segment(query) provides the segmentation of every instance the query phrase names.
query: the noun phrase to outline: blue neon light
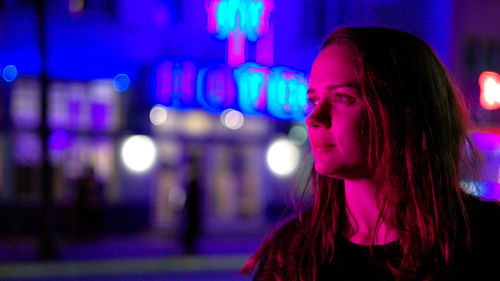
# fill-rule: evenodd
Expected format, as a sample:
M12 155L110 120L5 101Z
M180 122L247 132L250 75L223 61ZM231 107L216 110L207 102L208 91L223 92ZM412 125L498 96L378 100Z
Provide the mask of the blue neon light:
M197 73L194 64L179 73L174 70L176 65L185 65L185 62L178 62L164 61L158 65L155 84L155 102L168 106L179 108L201 107L212 112L221 112L228 108L237 106L245 114L269 114L276 118L302 121L309 113L310 108L307 99L307 80L303 74L284 67L270 68L253 63L247 63L235 69L231 68L227 65L218 64L200 69ZM178 92L180 82L182 89L195 89L194 94L185 94L192 90ZM191 77L197 77L195 82Z
M285 68L273 68L273 74L270 78L268 88L268 111L274 116L285 119L303 119L307 116L309 108L307 101L307 82L304 76L296 72L293 72Z
M53 150L54 150L58 151L63 150L68 146L69 142L69 134L64 130L61 129L53 131L49 136L48 141L48 146Z
M238 99L239 105L242 111L249 114L256 114L265 112L267 101L267 90L268 78L270 75L270 71L267 67L262 67L254 63L248 63L234 70L234 76L238 90Z
M232 77L232 71L227 65L216 65L218 66L202 69L198 74L196 92L197 101L206 109L210 111L220 112L233 104L235 97L234 83Z
M4 80L8 82L12 82L17 78L18 74L18 72L16 66L12 65L7 65L3 70L2 75Z
M113 80L113 86L116 91L121 92L122 92L128 89L130 85L130 79L128 75L126 74L119 74L115 76Z
M208 6L207 12L208 16L208 30L220 39L227 39L230 33L237 32L243 32L248 40L255 41L261 36L268 31L270 16L273 9L273 0L212 0Z

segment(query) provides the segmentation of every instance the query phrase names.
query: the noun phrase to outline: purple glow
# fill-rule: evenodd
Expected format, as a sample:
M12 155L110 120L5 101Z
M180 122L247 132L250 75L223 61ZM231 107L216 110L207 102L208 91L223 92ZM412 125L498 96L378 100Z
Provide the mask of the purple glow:
M110 129L108 115L109 117L108 106L105 104L98 103L95 103L91 104L91 116L90 114L91 122L91 129L93 130L100 131L104 131L108 129Z
M265 66L272 66L274 63L274 28L272 24L271 24L269 28L269 32L261 38L256 42L256 62Z
M194 84L195 86L196 72L196 67L194 63L185 61L186 62L182 62L182 72L180 80L180 91L181 99L183 104L189 104L193 99L195 95Z
M169 61L164 61L159 65L157 69L156 90L156 96L159 102L163 104L170 104L172 97L172 78L173 62Z
M33 166L40 162L41 158L41 144L39 136L35 133L26 133L22 132L24 133L19 133L15 136L13 144L13 158L16 163L27 166Z
M500 149L500 135L492 133L481 132L477 132L471 134L474 140L482 151L495 151Z
M69 137L68 133L64 130L59 129L52 132L49 136L48 141L48 145L50 149L57 151L61 151L68 147L69 141Z
M488 182L484 183L485 188L484 189L484 193L482 194L481 195L482 198L489 200L500 200L500 183L498 182Z
M69 112L68 117L68 124L70 128L79 128L80 122L80 114L81 104L80 100L70 100L68 103L68 108Z

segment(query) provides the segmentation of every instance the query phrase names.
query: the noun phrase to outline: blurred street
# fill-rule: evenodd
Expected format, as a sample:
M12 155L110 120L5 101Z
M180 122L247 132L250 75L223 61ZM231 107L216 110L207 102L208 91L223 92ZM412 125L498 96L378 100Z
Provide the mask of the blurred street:
M156 237L150 234L137 236L119 237L107 237L98 241L75 244L66 243L60 246L60 256L57 261L44 262L36 261L36 241L18 241L7 243L5 241L0 244L0 280L6 280L249 280L244 275L236 274L238 270L256 249L260 241L259 237L224 236L202 237L199 242L199 255L184 255L181 241L171 238Z

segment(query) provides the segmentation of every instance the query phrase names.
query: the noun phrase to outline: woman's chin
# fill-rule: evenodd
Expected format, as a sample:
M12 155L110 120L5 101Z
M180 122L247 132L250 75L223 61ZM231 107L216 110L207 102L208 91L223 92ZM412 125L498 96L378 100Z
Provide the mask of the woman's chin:
M335 172L334 166L333 168L332 165L324 164L316 162L315 165L315 169L318 174L329 177L336 177L333 175L337 174Z

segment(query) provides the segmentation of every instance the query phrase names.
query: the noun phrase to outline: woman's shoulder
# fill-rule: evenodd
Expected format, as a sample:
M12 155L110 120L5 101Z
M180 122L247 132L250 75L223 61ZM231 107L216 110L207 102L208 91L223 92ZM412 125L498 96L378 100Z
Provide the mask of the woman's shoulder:
M471 196L467 196L464 201L469 222L471 243L468 248L459 250L456 257L455 276L454 280L497 280L492 277L496 275L496 268L500 262L500 206L496 202L488 201L483 201L476 197Z
M476 197L471 197L466 199L466 209L470 219L471 223L471 227L474 232L474 228L493 228L500 229L500 204L494 201L483 201Z
M498 203L491 201L483 201L476 198L467 200L467 210L469 215L473 256L475 256L478 260L485 268L484 270L493 272L494 268L500 264L500 206Z

